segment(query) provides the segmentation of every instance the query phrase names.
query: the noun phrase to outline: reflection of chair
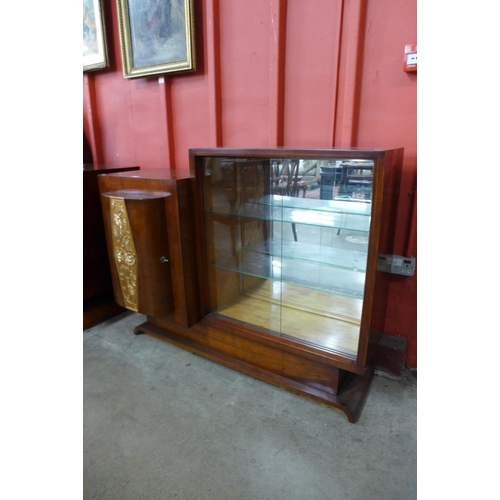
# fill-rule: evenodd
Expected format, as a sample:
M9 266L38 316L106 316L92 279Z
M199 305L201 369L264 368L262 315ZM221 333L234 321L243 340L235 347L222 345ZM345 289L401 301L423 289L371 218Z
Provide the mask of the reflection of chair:
M241 198L243 202L252 201L254 202L264 195L265 187L265 168L262 162L258 161L249 161L247 162L241 162L240 166L241 170L240 174L241 178Z
M219 166L222 179L221 185L222 185L224 195L229 203L230 212L234 211L237 200L237 191L236 187L237 183L236 174L236 163L233 161L225 161L221 161ZM214 167L217 168L217 165Z
M295 160L277 160L272 162L271 170L272 170L271 194L285 196L289 196L298 197L298 183L299 179L298 175L299 171L299 163ZM296 225L292 221L292 230L295 242L297 240Z
M218 173L217 177L221 179L212 185L213 187L217 186L221 188L219 192L224 196L214 197L218 201L223 200L228 202L228 206L222 208L222 213L218 215L216 209L211 215L212 219L227 225L229 220L232 248L236 249L236 219L232 217L228 219L226 211L232 215L237 215L242 210L250 216L250 210L255 206L255 202L264 195L265 189L266 169L262 161L242 160L221 160L219 164L215 164L212 168ZM240 220L242 225L251 221L250 218L244 218ZM264 224L264 233L267 234L267 229Z
M299 170L297 161L285 160L281 160L272 162L272 194L278 194L284 196L297 196L298 190L297 184L298 182L298 174Z
M320 177L320 162L313 160L299 160L299 170L298 175L300 179L297 184L298 191L302 190L302 197L306 197L306 193L308 186L312 186L314 184L319 183Z
M342 165L342 174L339 183L339 193L334 199L338 200L343 199L353 202L359 201L362 202L370 202L371 200L373 179L373 165ZM337 234L338 236L342 229L339 227Z

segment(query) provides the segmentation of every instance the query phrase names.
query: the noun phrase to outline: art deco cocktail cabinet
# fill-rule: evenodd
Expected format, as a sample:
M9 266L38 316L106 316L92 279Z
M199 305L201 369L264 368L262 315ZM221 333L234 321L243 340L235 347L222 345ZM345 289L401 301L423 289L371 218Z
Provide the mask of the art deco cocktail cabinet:
M146 314L148 320L135 328L135 332L148 334L344 412L350 422L357 421L374 373L370 363L385 326L389 280L387 273L377 270L377 255L393 254L393 246L403 149L384 150L254 149L214 149L190 149L190 171L142 171L99 176L99 181L116 301L125 307ZM309 181L303 182L306 171Z

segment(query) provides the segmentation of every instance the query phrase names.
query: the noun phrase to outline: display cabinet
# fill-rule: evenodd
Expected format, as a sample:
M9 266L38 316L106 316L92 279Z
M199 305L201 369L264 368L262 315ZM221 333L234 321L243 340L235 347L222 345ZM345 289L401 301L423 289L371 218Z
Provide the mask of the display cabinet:
M197 293L195 305L197 320L187 326L174 321L172 314L147 314L147 321L136 328L134 333L147 333L303 396L311 398L345 413L349 421L356 422L366 397L374 373L370 363L385 326L389 280L386 273L377 270L377 255L392 254L403 150L235 149L190 149L190 180L192 187L192 212L195 231L186 236L181 245L197 249L189 265L196 269ZM318 181L305 189L302 180L304 165L320 173ZM186 301L186 297L178 297L177 302ZM144 189L156 189L154 183Z

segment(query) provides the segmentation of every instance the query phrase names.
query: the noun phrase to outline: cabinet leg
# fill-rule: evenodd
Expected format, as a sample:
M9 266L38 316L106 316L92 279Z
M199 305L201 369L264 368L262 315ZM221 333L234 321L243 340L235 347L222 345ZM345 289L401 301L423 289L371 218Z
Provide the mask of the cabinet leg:
M146 333L146 331L142 328L140 327L143 325L138 325L140 326L135 327L133 331L134 334L137 335L142 335Z

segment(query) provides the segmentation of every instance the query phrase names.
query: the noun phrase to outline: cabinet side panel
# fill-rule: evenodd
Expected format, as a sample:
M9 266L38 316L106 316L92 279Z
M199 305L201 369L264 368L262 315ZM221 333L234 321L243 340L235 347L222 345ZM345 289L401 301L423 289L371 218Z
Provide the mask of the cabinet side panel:
M209 293L208 270L205 256L206 238L206 225L204 219L204 212L203 193L204 189L203 182L203 170L199 160L197 162L191 151L190 156L191 188L193 196L193 201L195 236L195 241L197 272L197 280L200 315L204 317L210 310L208 297Z
M169 237L171 247L176 241L180 244L182 263L182 280L183 286L182 295L186 321L185 326L189 327L193 325L201 319L199 303L198 272L196 248L196 241L195 218L194 202L190 178L176 181L177 200L175 205L177 218L180 232L178 240L174 241ZM169 210L166 215L170 215Z
M396 225L401 179L401 173L404 150L402 149L387 151L385 160L384 183L382 210L382 221L380 229L378 248L377 255L382 254L393 254L396 234ZM371 360L384 329L387 312L389 286L391 278L390 274L376 270L370 328L370 335L367 356L367 364Z
M368 347L370 343L372 314L373 310L376 266L381 224L384 224L383 211L383 200L385 175L385 156L382 152L374 156L372 197L371 208L371 216L367 258L362 313L357 358L357 373L363 373L368 363L367 358Z

